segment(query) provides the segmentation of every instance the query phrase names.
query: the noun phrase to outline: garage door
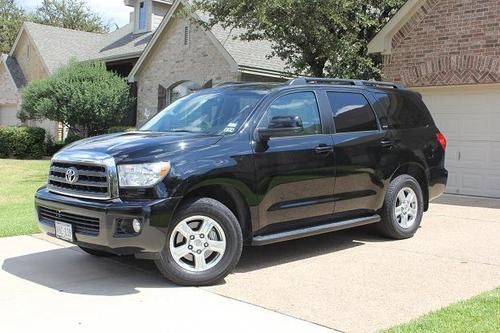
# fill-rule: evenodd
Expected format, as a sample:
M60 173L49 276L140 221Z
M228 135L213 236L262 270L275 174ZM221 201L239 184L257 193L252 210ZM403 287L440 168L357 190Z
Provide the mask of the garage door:
M449 179L447 189L447 193L496 197L500 197L500 86L476 86L449 88L429 88L419 89L437 124L441 131L448 138L448 145L446 159L446 167L449 172Z
M17 106L15 105L4 105L0 104L0 126L7 126L18 125L20 122L18 118L17 117Z

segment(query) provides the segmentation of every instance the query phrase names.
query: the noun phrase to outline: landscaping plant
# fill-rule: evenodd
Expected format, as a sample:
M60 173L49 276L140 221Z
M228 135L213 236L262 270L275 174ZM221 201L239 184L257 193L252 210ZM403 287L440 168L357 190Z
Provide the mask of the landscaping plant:
M73 62L64 67L46 80L33 81L23 90L22 109L18 117L24 121L28 119L40 120L44 118L59 122L70 128L72 133L77 137L92 136L106 133L109 128L120 124L126 116L131 106L131 101L129 97L129 88L126 82L119 75L106 70L104 63L79 63Z

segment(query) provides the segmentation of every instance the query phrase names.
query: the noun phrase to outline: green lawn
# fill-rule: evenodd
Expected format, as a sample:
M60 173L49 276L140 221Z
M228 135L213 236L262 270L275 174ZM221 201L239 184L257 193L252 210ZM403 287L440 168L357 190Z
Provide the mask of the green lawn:
M28 234L39 232L36 222L34 210L34 194L37 188L45 184L47 181L49 161L11 160L0 159L0 237Z
M485 293L468 300L453 304L438 311L432 312L406 324L385 331L385 333L455 333L463 332L480 333L500 332L500 287L490 292Z

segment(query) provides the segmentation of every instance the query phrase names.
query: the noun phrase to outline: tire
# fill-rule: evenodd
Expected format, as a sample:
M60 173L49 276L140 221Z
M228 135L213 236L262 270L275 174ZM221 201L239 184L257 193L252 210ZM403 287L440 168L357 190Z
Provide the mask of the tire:
M423 207L424 207L422 190L416 179L408 175L401 175L391 181L385 196L384 205L381 211L382 221L377 224L381 234L387 237L395 239L404 239L412 237L420 226L423 214ZM413 192L415 199L410 202L408 195Z
M93 249L80 246L79 247L79 248L88 254L99 257L107 257L114 256L114 254L107 252Z
M177 284L187 286L197 286L212 285L227 276L234 268L240 259L243 243L242 231L237 219L230 209L218 201L210 198L200 198L189 202L180 208L167 232L165 245L155 263L157 267L164 277ZM225 244L223 248L220 244Z

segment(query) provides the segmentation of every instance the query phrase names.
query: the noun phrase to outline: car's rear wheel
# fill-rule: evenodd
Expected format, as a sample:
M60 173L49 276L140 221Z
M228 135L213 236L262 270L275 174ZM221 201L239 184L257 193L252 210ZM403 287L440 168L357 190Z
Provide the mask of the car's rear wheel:
M174 220L167 233L166 243L158 258L155 262L161 273L168 279L177 284L193 286L210 285L224 278L233 270L240 258L243 242L241 229L236 218L229 208L218 201L210 198L201 198L190 202L182 207Z
M379 228L383 235L396 239L403 239L412 237L420 226L423 214L423 197L421 188L416 179L408 175L401 175L392 180L385 196L384 206L381 213L383 219L379 224Z

